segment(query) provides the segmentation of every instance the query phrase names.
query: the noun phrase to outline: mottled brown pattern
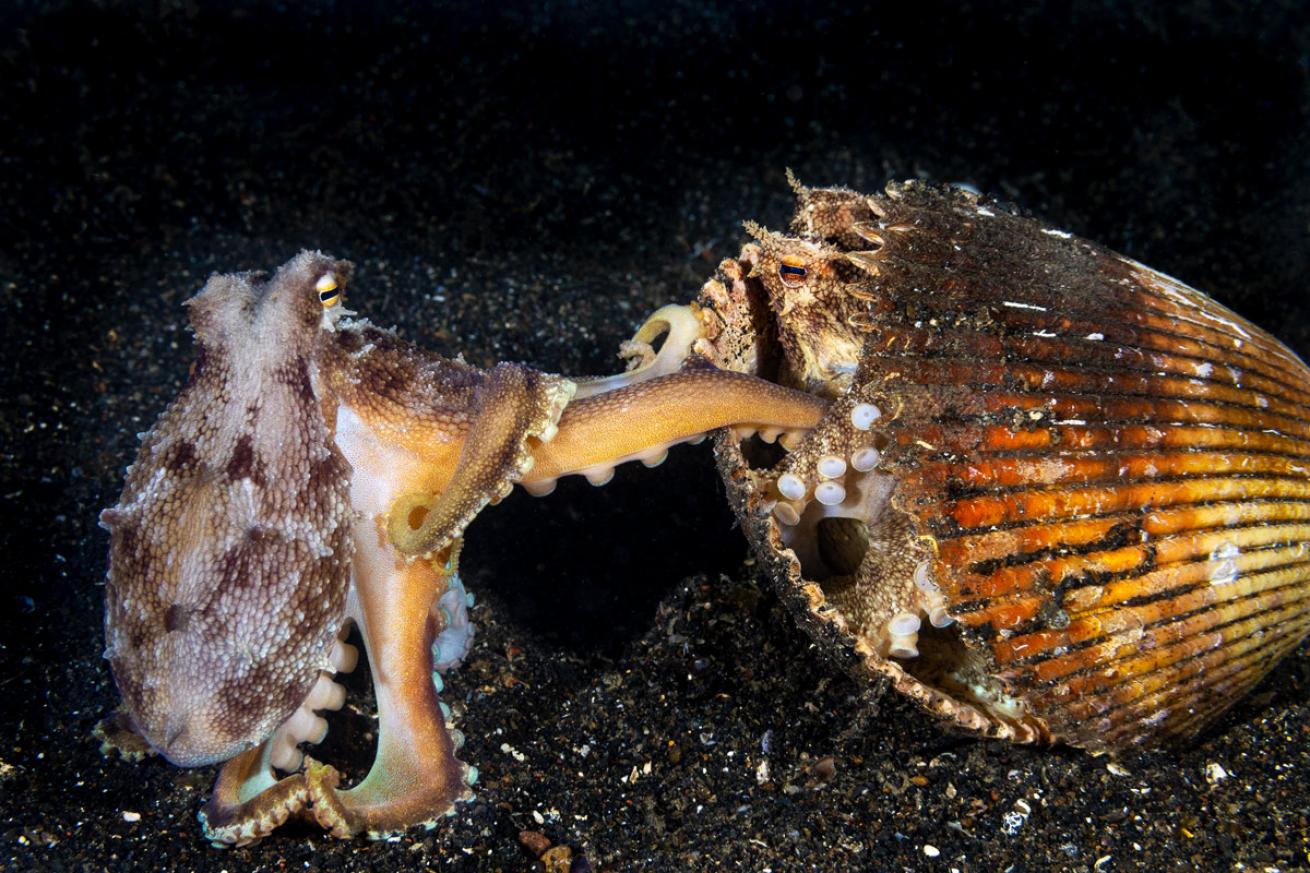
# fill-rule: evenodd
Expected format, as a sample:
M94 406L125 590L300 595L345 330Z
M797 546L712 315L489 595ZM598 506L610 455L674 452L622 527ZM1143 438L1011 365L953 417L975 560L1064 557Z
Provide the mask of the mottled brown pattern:
M485 371L422 351L340 308L351 265L305 252L268 279L255 274L215 276L189 305L200 351L187 387L147 436L119 504L103 514L112 535L106 602L107 651L128 719L153 747L183 766L227 761L200 818L206 838L224 846L258 841L294 813L310 814L333 835L379 837L453 813L453 804L471 796L472 771L455 757L461 740L438 701L433 676L459 662L473 635L458 569L459 540L472 518L526 477L553 438L575 389L573 381L507 362ZM585 399L536 482L652 456L710 429L744 421L785 431L812 426L825 405L811 397L739 373L667 373L635 385L627 375L612 380L626 389ZM379 719L377 755L368 773L346 789L333 769L304 758L299 744L320 742L327 727L320 712L341 706L345 693L332 676L353 667L354 655L339 642L349 620L359 627L369 652ZM434 664L433 641L440 634L441 660ZM703 390L709 402L686 403Z
M216 276L190 304L201 354L186 388L146 436L120 502L102 517L113 534L106 594L106 652L133 722L154 747L179 764L219 761L259 742L292 711L318 675L342 620L350 556L349 542L336 536L349 522L346 465L329 440L314 397L277 374L305 371L317 343L318 304L303 293L329 268L348 274L349 266L307 253L282 269L271 281L253 284L241 277ZM301 539L309 528L336 543L326 561ZM313 592L313 597L294 599L295 592Z
M367 415L374 428L385 431L389 437L401 438L412 419L431 423L431 432L423 437L449 440L471 421L474 395L483 378L483 372L460 361L442 358L422 352L388 331L381 330L364 321L348 330L341 331L335 341L324 349L322 373L326 389L342 403Z

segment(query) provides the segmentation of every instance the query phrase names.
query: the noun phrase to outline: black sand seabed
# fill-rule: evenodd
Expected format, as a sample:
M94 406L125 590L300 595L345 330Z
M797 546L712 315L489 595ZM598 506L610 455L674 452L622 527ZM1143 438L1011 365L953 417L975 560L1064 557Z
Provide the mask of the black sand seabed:
M720 258L737 252L745 217L780 227L790 211L784 167L808 182L874 189L891 177L968 182L1199 286L1310 353L1310 24L1299 2L1162 4L1053 3L1021 13L999 5L922 2L808 11L805 3L712 8L698 3L527 6L183 3L13 4L0 14L0 285L4 303L0 451L4 599L0 604L0 866L14 870L290 870L531 869L526 841L575 870L1289 870L1310 868L1310 653L1305 646L1189 747L1107 761L1067 749L1026 749L954 736L904 702L860 688L818 654L753 576L704 447L680 449L660 470L625 469L603 490L570 481L544 502L517 494L472 527L463 561L480 631L472 658L447 684L481 776L477 801L445 826L378 844L334 841L309 828L289 829L253 848L218 852L202 842L195 820L213 773L101 759L89 730L116 698L99 652L105 540L95 514L115 499L137 438L177 389L191 352L181 304L212 271L276 266L302 247L320 247L358 263L353 305L425 346L481 364L509 358L572 374L613 371L615 347L657 305L690 297ZM371 755L366 682L361 678L320 755L358 777Z

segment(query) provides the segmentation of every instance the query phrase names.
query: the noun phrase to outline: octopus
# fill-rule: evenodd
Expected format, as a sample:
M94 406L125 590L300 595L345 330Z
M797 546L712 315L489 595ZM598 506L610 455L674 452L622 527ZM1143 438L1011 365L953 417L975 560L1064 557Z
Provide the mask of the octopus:
M1310 630L1310 369L1274 337L1182 282L969 192L910 181L872 196L841 188L810 189L791 179L799 204L785 234L746 223L754 240L722 264L694 302L657 310L621 350L631 367L610 378L572 379L508 362L483 370L420 350L344 308L351 264L305 251L273 274L216 275L188 305L199 351L186 387L145 437L119 503L101 516L111 535L105 626L108 660L124 704L100 729L108 745L156 751L178 766L223 765L200 822L215 845L253 843L293 816L313 820L335 836L382 836L451 815L478 775L457 757L462 740L440 698L444 675L464 658L474 633L458 568L464 529L517 485L542 496L565 474L604 484L620 462L660 463L670 446L711 434L729 498L767 576L818 646L867 680L892 686L959 729L1018 742L1060 741L1098 752L1189 737L1238 699ZM376 758L362 782L343 789L339 772L301 750L321 740L358 655L345 636L357 627L373 671L379 725Z
M670 447L724 426L746 427L788 441L819 420L825 401L751 376L684 362L686 343L671 335L656 355L649 343L677 326L657 312L632 342L638 367L616 377L578 382L507 362L485 371L423 351L348 311L343 303L353 266L317 252L303 252L270 277L252 273L214 276L187 305L198 348L187 384L144 438L119 503L101 514L111 536L105 615L106 656L124 705L99 731L106 743L127 750L148 747L181 767L223 764L200 817L205 836L217 845L243 845L262 838L293 815L311 818L335 836L383 836L454 813L454 803L468 799L478 771L456 757L462 740L439 696L445 674L465 657L473 632L458 565L462 533L483 507L505 498L516 484L545 495L560 476L579 474L600 485L626 460L657 464ZM359 629L372 670L379 719L376 758L364 779L346 790L336 769L305 756L299 746L321 742L328 728L321 713L342 707L346 693L334 677L355 667L359 653L344 640L351 625Z

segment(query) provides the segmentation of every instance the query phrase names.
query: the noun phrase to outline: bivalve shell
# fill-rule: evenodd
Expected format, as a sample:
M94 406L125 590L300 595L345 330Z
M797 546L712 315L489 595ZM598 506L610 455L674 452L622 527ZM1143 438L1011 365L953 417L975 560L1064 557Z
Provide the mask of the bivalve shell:
M1279 340L1187 285L1101 247L964 192L905 182L875 196L797 186L800 203L789 235L750 227L755 238L701 293L710 329L697 351L721 366L749 371L832 398L829 414L791 453L721 435L717 452L724 479L752 544L815 639L965 728L1022 741L1055 738L1096 750L1193 734L1246 692L1310 631L1310 370ZM804 499L787 502L788 520L777 515L780 477Z

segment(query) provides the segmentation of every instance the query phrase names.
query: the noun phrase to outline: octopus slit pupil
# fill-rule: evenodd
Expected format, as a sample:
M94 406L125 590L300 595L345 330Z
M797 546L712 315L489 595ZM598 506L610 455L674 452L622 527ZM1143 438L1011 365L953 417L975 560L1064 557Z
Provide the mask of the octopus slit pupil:
M804 281L807 275L807 270L802 266L783 263L779 267L779 271L780 277L785 284L794 286Z

